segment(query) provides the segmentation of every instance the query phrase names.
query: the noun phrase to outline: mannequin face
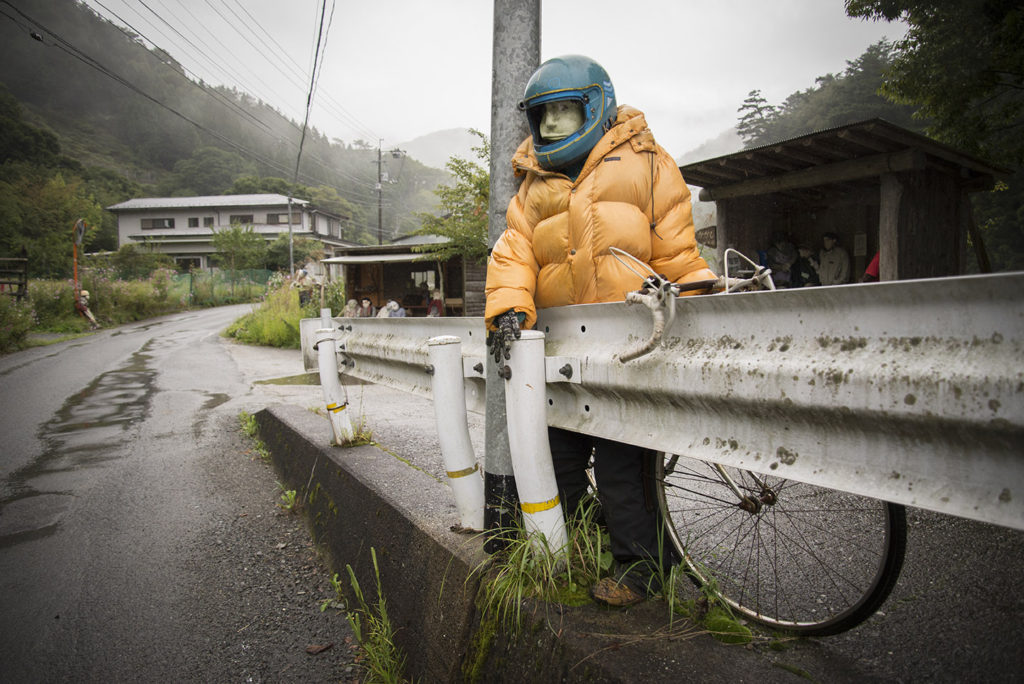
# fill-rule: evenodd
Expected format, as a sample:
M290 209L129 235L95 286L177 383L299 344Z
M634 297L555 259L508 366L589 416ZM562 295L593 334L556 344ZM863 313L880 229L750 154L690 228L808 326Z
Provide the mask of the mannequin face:
M564 139L580 128L583 123L583 113L579 103L570 101L561 101L544 104L544 110L539 129L541 136L545 141L556 141Z

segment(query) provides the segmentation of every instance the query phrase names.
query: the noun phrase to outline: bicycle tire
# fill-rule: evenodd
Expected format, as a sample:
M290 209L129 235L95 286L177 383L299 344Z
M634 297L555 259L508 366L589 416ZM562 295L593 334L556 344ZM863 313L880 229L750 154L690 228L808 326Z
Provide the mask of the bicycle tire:
M776 630L803 636L825 636L843 632L863 622L882 605L898 579L906 549L906 519L904 506L723 466L747 500L744 504L712 464L692 458L665 455L657 460L658 493L669 536L686 565L687 575L706 594L725 602L735 613Z

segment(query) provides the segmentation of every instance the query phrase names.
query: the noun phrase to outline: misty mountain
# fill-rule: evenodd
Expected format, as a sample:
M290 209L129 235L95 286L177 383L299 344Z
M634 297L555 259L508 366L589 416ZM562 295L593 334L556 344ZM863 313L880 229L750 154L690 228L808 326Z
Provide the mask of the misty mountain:
M450 180L442 162L427 166L412 158L387 161L385 182L378 194L377 150L364 143L332 140L316 129L306 130L274 108L244 92L198 81L166 52L149 48L140 36L101 17L76 0L32 0L0 16L0 83L19 103L26 123L56 137L60 153L88 168L102 169L121 177L134 196L214 195L228 192L238 179L276 179L318 190L317 195L334 199L325 209L349 218L355 228L375 226L380 205L388 234L401 236L419 228L418 212L433 211L438 201L432 190ZM110 197L115 203L130 197Z
M676 163L680 166L734 153L743 149L743 142L735 127L726 130L717 136L676 158Z
M472 148L480 145L480 139L465 128L453 128L431 133L399 145L410 157L429 167L444 169L450 157L457 156L470 161L480 162Z

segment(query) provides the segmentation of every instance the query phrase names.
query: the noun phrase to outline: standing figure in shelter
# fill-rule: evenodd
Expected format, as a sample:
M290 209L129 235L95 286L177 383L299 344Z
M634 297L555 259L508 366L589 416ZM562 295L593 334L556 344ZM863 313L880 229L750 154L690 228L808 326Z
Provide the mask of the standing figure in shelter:
M823 248L819 253L819 259L818 274L822 285L829 285L844 284L849 282L850 268L849 256L845 249L838 245L838 235L833 232L828 232L823 235Z
M588 303L623 301L627 292L640 289L644 280L611 253L609 247L619 247L679 284L716 278L699 254L692 223L690 193L672 157L656 143L642 112L627 105L617 106L611 79L601 65L586 57L573 55L552 59L542 64L529 80L520 109L526 113L532 135L519 146L511 163L522 184L508 206L506 229L492 250L487 271L485 316L491 351L499 365L522 327L533 328L539 308ZM632 605L659 591L657 565L665 567L677 561L663 533L653 478L655 453L642 448L556 428L547 428L561 503L567 515L575 515L588 487L586 470L592 451L599 498L610 536L612 553L618 565L614 577L605 577L590 589L595 600L613 606Z
M359 304L355 299L349 299L346 304L341 314L341 317L354 317L358 316Z
M427 309L427 317L440 317L444 315L444 308L441 291L438 289L434 289L431 293L429 303Z

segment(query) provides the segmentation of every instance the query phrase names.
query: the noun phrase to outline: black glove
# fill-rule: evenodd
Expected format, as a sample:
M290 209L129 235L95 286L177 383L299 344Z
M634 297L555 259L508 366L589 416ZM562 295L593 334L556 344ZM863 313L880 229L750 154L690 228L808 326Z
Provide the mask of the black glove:
M490 351L498 365L502 365L502 355L506 361L510 358L510 350L512 341L521 337L519 318L514 310L508 310L494 319L495 330L490 333L488 340Z

